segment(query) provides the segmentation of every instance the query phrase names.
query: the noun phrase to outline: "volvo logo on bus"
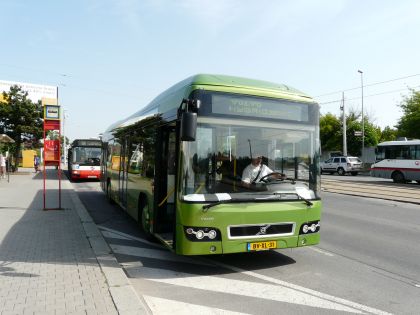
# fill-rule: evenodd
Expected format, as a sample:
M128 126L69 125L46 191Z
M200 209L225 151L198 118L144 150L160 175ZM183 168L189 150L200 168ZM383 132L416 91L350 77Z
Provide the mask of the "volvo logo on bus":
M260 230L257 234L258 235L265 235L267 233L267 229L272 225L265 225L267 226L262 226L261 225Z

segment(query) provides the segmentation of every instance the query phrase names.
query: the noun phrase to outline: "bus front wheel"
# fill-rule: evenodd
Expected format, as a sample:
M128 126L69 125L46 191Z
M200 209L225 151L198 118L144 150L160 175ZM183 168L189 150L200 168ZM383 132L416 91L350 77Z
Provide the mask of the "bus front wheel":
M405 178L403 174L399 171L394 171L396 172L392 173L391 179L392 178L394 183L405 183Z
M145 235L145 238L150 241L154 240L152 233L150 231L150 221L148 217L149 215L148 203L146 197L144 196L140 196L139 198L138 213L138 223L140 227L143 231Z

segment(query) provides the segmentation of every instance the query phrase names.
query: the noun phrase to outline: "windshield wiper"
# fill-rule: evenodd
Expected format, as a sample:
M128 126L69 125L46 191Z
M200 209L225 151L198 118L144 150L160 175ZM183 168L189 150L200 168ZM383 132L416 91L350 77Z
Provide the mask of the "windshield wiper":
M308 207L313 205L313 203L309 200L303 197L297 193L289 193L287 194L292 194L297 196L299 200L300 199L303 200L306 204ZM273 195L281 195L284 193L273 193Z
M251 201L255 201L257 199L253 198L248 198L246 199L230 199L220 200L216 202L210 204L204 205L202 206L203 212L207 212L208 210L209 209L213 207L221 204L230 203L235 203Z
M290 182L294 185L295 184L298 182L301 182L306 183L307 181L308 180L300 179L296 179L291 177L287 177L285 178L281 178L270 181L269 181L265 184L269 185L275 183Z
M216 202L210 204L204 205L202 207L203 212L207 212L209 209L213 207L221 204L232 203L238 203L242 202L253 201L270 200L270 198L249 198L245 199L232 199L220 200ZM296 193L290 193L296 195L299 199L303 200L308 207L313 205L313 203L309 200L303 197ZM285 194L283 193L273 193L274 196L279 196ZM271 200L278 200L278 198L274 198Z

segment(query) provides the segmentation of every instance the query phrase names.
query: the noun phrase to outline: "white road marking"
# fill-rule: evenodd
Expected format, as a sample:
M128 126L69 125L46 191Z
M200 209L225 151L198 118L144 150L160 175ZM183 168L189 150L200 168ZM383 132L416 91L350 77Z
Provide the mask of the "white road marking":
M312 246L309 247L307 247L307 248L322 254L327 256L332 257L335 255L331 253L316 247Z
M162 260L166 261L170 261L186 263L199 265L210 266L214 266L214 264L206 262L195 260L185 256L179 256L169 251L163 250L159 250L129 246L109 244L114 253L134 256L142 258L149 258Z
M279 285L267 284L239 280L223 278L212 276L199 276L191 274L167 270L142 267L140 268L133 268L126 271L131 275L144 278L152 281L190 288L237 295L274 301L301 305L305 306L339 311L343 311L358 314L363 314L362 310L348 306L335 302L293 289Z
M333 310L336 306L350 309L354 313L367 313L374 314L389 315L389 313L357 303L303 287L274 278L266 276L250 271L245 270L237 267L207 259L193 259L183 256L177 256L169 251L148 249L135 247L114 245L110 244L114 252L133 256L188 263L222 267L246 275L275 284L276 288L288 289L293 291L292 297L296 294L304 294L328 305L333 305ZM162 246L118 231L100 226L100 229L110 232L109 236L131 239L154 246L158 248L163 248ZM186 286L203 285L203 281L199 281L199 277L192 274L187 275L191 278ZM133 266L133 269L131 266L126 269L128 273L133 273L142 276L141 271L149 268ZM168 281L180 282L180 284L173 283L173 284L182 286L182 279L171 279L177 278L180 273L175 273L170 275ZM229 287L231 280L226 280L227 283L220 284L222 288ZM251 296L256 296L256 291L254 283L250 281L253 285ZM162 269L155 269L159 275L169 271ZM161 280L153 278L149 280L164 282L165 279ZM293 300L285 302L298 304ZM220 292L220 287L218 290L217 285L214 291ZM205 276L211 280L216 277ZM208 290L213 290L209 288L202 288ZM233 292L233 294L242 294L238 293ZM313 306L317 308L322 306ZM328 254L327 252L322 254ZM158 274L157 278L160 278Z
M104 231L108 232L109 237L116 238L131 240L139 241L139 242L153 246L153 247L160 248L164 249L164 247L160 244L155 243L147 241L147 240L133 236L129 234L128 234L112 229L99 225L98 226L104 236Z
M189 314L212 315L244 315L247 313L234 312L221 309L208 307L204 306L187 303L171 300L144 295L142 295L151 310L154 314L165 315Z
M313 290L297 285L283 281L278 279L266 276L250 271L245 270L237 267L222 263L216 262L212 262L219 266L224 268L229 269L238 273L244 274L269 282L295 290L299 292L306 293L319 298L336 303L348 306L359 310L365 312L372 314L385 315L392 315L384 311L373 308L357 303Z
M130 238L113 232L109 232L105 230L104 230L100 232L102 233L102 235L106 238L111 238L123 240L133 240Z

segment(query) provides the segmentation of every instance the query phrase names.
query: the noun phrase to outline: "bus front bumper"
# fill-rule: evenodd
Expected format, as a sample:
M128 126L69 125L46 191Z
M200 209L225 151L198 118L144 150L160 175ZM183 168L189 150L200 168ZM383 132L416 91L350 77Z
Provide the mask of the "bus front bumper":
M225 254L235 253L251 252L255 250L249 250L249 244L254 243L267 242L274 241L276 245L273 249L280 249L300 247L319 244L320 240L320 232L310 234L295 236L289 236L278 238L279 237L273 238L268 237L266 238L257 240L253 239L216 241L191 242L185 237L184 233L180 233L182 239L178 239L177 242L181 241L182 246L177 246L176 254L189 255Z

